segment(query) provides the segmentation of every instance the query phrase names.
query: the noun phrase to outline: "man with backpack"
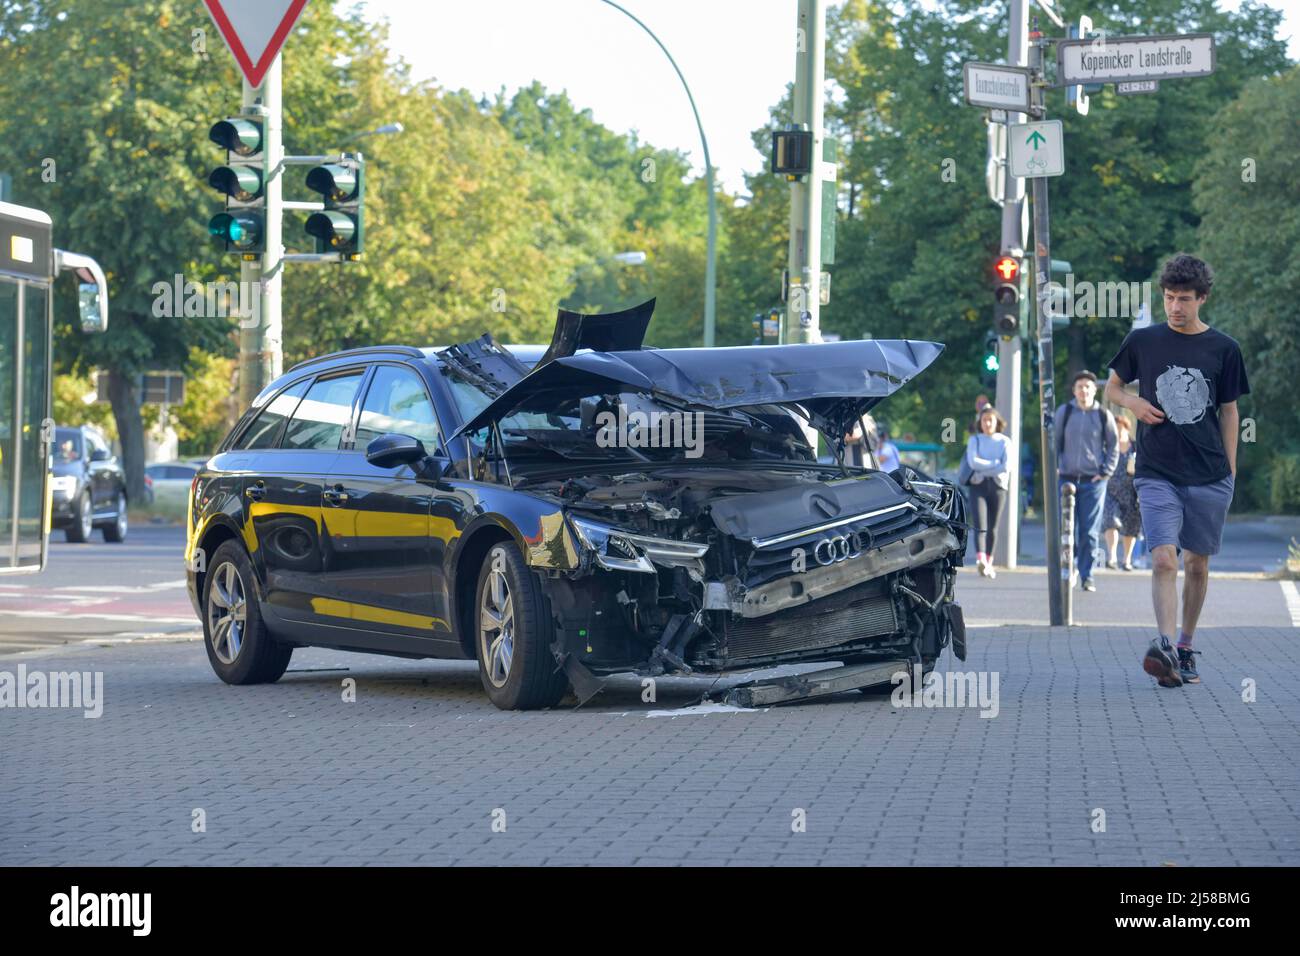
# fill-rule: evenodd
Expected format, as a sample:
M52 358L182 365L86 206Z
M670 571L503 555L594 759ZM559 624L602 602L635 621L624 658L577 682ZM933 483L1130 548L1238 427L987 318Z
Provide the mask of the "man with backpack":
M1094 558L1100 544L1102 514L1108 480L1114 472L1118 461L1118 437L1114 416L1097 402L1097 377L1091 371L1081 370L1072 381L1074 400L1057 408L1055 414L1060 488L1068 481L1076 486L1074 539L1077 574L1085 591L1097 591L1092 576Z

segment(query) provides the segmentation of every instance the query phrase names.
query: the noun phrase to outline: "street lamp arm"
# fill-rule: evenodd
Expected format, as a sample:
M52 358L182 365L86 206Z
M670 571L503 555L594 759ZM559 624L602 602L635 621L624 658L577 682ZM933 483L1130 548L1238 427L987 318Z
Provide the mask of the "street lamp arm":
M678 77L687 95L700 137L704 156L708 207L708 224L704 332L704 345L709 348L715 344L716 322L715 316L716 308L715 290L716 284L716 203L714 184L714 174L707 140L693 95L682 72L668 50L651 29L641 20L624 7L612 0L600 0L630 18L647 33L665 55Z

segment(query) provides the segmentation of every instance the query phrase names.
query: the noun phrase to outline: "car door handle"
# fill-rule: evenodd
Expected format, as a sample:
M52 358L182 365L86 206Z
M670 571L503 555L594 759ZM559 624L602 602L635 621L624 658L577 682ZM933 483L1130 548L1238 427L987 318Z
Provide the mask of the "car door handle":
M323 492L323 499L331 504L340 505L347 502L350 498L350 495L342 489L342 485L334 488L326 488Z
M245 496L254 501L261 501L265 496L266 491L264 483L258 482L257 484L250 486L245 489Z

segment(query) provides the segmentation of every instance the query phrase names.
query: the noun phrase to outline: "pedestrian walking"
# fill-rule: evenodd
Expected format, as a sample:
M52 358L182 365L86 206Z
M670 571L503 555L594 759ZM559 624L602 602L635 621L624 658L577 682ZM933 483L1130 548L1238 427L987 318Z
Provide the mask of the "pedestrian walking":
M898 449L893 441L887 428L882 424L879 429L879 438L874 450L879 470L886 472L892 472L901 466L901 462Z
M1118 457L1116 471L1108 483L1103 513L1103 524L1107 553L1107 567L1114 569L1120 567L1118 552L1121 537L1123 546L1123 570L1133 571L1132 556L1137 537L1141 532L1139 503L1134 485L1136 450L1132 440L1132 427L1127 418L1121 416L1116 419L1118 438Z
M1152 598L1158 633L1143 657L1144 670L1167 688L1200 682L1191 642L1208 589L1209 558L1220 550L1222 529L1235 487L1239 417L1237 399L1250 391L1241 349L1235 340L1210 326L1200 317L1213 283L1212 269L1199 258L1179 253L1165 262L1160 279L1167 322L1130 331L1111 363L1106 398L1130 410L1138 420L1134 485L1139 499L1143 532L1152 558ZM1180 550L1184 574L1181 627L1176 648L1171 645L1178 610L1177 577ZM1138 395L1130 395L1123 386L1137 380Z
M994 579L993 555L996 543L996 531L1001 512L1006 503L1009 480L1009 440L1005 433L1006 422L992 405L986 405L978 415L977 424L979 431L968 439L963 470L969 474L968 485L970 502L976 530L976 562L980 575Z
M859 468L872 467L872 450L875 445L876 424L869 414L855 422L853 430L845 435L845 463L850 466Z
M1059 491L1068 482L1075 484L1075 560L1078 578L1086 591L1097 590L1091 573L1101 538L1102 509L1108 481L1116 467L1118 454L1116 426L1113 415L1096 401L1097 379L1092 371L1082 370L1076 374L1072 382L1073 401L1057 407L1055 414L1055 431L1057 438L1060 479L1056 507L1060 508Z

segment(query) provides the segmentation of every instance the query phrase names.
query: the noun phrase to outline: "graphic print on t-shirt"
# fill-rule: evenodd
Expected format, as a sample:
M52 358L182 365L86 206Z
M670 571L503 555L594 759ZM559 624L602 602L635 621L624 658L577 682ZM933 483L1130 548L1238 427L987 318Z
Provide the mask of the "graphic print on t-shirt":
M1209 384L1199 369L1174 365L1167 368L1156 380L1156 398L1169 420L1178 425L1189 425L1200 421L1211 403Z

